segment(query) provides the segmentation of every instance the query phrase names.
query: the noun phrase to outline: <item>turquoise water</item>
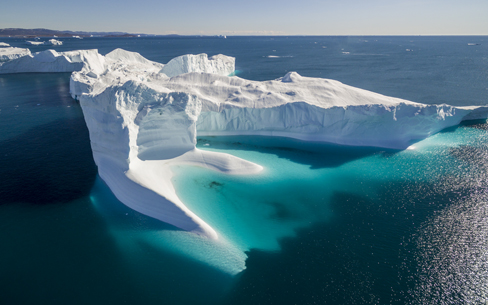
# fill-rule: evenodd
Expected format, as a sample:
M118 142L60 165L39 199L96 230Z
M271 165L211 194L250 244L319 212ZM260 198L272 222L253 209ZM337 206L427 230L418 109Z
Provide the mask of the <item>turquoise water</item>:
M223 242L214 243L132 211L119 202L96 173L86 128L79 105L69 97L69 74L0 75L0 249L0 304L386 304L483 303L486 299L488 278L487 175L487 125L484 121L451 128L422 141L403 151L315 144L295 140L260 137L203 137L198 139L198 148L233 154L264 166L262 174L246 176L228 176L200 168L183 166L174 169L174 181L178 194L187 205L219 232ZM178 54L203 52L236 56L240 77L259 80L277 78L294 69L303 75L325 77L374 91L420 102L465 105L483 104L487 102L488 53L484 37L232 37L221 39L187 37L178 39L101 39L67 40L59 51L84 48L99 48L104 54L119 46L137 52L164 63ZM10 39L5 41L21 48L24 40ZM47 47L33 47L33 52Z

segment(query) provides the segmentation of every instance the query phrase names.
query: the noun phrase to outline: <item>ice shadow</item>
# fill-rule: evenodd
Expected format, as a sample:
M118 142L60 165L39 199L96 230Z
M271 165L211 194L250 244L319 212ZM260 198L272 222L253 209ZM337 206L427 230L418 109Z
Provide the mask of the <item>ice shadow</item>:
M301 164L309 165L311 169L330 168L337 167L349 162L374 155L378 155L388 157L396 154L399 150L371 147L358 147L332 144L328 143L308 142L290 138L259 136L220 136L218 137L211 136L207 137L198 137L197 147L204 149L207 147L225 150L236 150L257 151L275 155L281 158L287 159L293 162Z
M22 202L38 204L68 202L89 194L95 180L97 168L93 160L88 132L83 117L69 119L62 119L32 128L20 135L0 142L0 178L2 182L0 186L0 203Z

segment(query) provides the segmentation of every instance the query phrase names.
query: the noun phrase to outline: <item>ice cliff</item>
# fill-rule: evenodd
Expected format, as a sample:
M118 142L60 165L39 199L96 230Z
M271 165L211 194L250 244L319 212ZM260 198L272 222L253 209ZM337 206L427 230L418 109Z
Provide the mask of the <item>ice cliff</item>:
M459 124L463 120L487 117L487 107L455 107L447 105L426 105L387 96L352 87L333 80L303 77L293 71L278 79L261 82L227 76L234 71L234 59L223 55L208 58L205 54L179 56L165 65L147 60L139 54L118 49L103 57L95 50L58 53L52 50L30 54L0 64L0 73L55 71L76 71L71 75L70 90L72 96L80 102L89 131L94 158L100 175L120 201L135 210L183 229L217 239L219 235L180 201L171 182L171 167L180 164L192 164L231 174L254 174L262 170L261 166L230 155L199 150L195 148L197 135L261 135L290 137L310 141L320 141L349 145L372 146L402 149L447 127Z

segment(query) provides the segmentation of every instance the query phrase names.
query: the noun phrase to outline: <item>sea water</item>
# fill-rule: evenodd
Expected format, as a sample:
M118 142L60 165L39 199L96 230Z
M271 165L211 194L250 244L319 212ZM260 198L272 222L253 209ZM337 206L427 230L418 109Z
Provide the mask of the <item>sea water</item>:
M0 197L1 239L0 268L0 304L189 304L313 304L404 303L423 304L481 302L486 300L488 274L486 210L486 123L479 122L451 128L418 143L403 151L307 143L295 140L260 137L203 137L198 139L198 148L229 153L262 165L265 169L260 175L230 176L195 167L175 167L173 182L182 201L217 230L223 242L213 243L130 210L116 200L102 180L97 178L80 106L68 96L69 74L0 75L1 178ZM64 46L54 47L58 51L97 48L104 54L118 47L138 52L150 59L164 63L176 56L189 53L225 54L236 56L237 76L258 80L274 79L292 71L308 76L331 78L372 91L430 104L477 105L487 103L488 55L486 37L248 37L210 38L183 37L179 38L83 39L65 39ZM23 39L4 39L12 45L22 47ZM31 47L33 53L49 47Z

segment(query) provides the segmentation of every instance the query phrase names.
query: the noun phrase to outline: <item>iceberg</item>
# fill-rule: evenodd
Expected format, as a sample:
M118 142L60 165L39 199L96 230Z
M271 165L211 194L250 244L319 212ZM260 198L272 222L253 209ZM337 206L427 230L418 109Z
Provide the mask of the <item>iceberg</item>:
M50 39L49 41L45 42L45 44L50 45L62 45L63 43L64 42L54 39Z
M44 42L30 41L26 41L25 44L34 46L43 45L44 45Z
M99 54L97 50L85 50L62 52L57 52L53 50L48 50L31 54L31 52L27 49L13 48L9 50L9 48L4 49L0 49L0 74L11 73L44 72L68 72L79 71L85 66L91 69L96 69L91 63L96 64L103 60L103 57ZM2 55L4 50L7 50L5 56ZM3 58L9 59L8 60L1 62Z
M43 42L30 41L26 41L26 44L29 45L37 46L38 45L51 45L56 46L64 44L62 43L64 42L54 39L50 39L50 40Z
M260 165L226 154L196 149L196 136L258 135L288 137L309 141L326 142L348 145L403 149L447 127L459 124L463 120L487 118L488 106L458 107L446 105L427 105L383 95L349 86L333 80L305 77L291 71L279 79L267 81L252 81L229 75L235 70L235 58L222 55L209 57L205 54L179 56L165 65L148 60L137 53L116 49L103 57L95 50L59 52L51 50L26 55L0 64L0 73L29 72L72 72L69 93L80 103L89 132L93 155L101 177L120 201L132 209L180 228L217 240L220 235L179 199L171 181L173 165L190 164L233 175L257 174L264 168Z
M209 152L196 149L196 122L203 106L200 100L188 93L161 88L158 83L172 79L163 73L165 65L152 62L135 53L118 49L104 56L103 66L93 69L85 67L80 71L72 74L70 88L72 96L80 101L89 131L94 159L98 167L100 176L107 184L119 200L134 210L163 221L185 230L194 232L216 240L219 235L207 224L184 205L177 196L171 181L172 174L171 167L180 164L192 164L231 174L253 174L262 170L261 166L227 154ZM198 69L227 74L229 69L222 69L229 61L227 57L219 56L209 59L205 56L197 57L210 63L207 67L187 56L176 60L193 63L180 68L183 72ZM169 63L169 71L175 71L174 64Z
M106 55L102 65L95 69L84 68L72 74L70 88L72 96L80 101L89 131L94 158L98 166L100 175L120 201L135 210L183 229L217 239L219 234L184 205L176 194L171 181L171 167L180 164L191 164L231 174L255 174L263 170L261 166L227 154L199 150L195 147L197 135L259 135L289 137L310 141L328 142L347 145L372 146L402 149L447 127L459 124L463 120L487 117L488 107L455 107L447 105L427 105L391 97L352 87L333 80L304 77L293 71L278 79L261 82L227 76L234 67L234 60L224 56L185 55L174 59L165 66L149 61L138 54L118 49Z
M3 47L1 48L6 47L10 47L10 45L6 43L2 42L0 42L0 47Z
M23 57L31 55L31 53L29 49L25 48L6 47L4 48L0 48L0 65L5 62L17 59Z
M165 74L170 77L176 76L181 74L193 72L200 72L224 75L229 75L233 73L235 69L235 58L220 54L208 58L207 54L199 54L197 55L185 55L174 58L166 64L160 72Z

